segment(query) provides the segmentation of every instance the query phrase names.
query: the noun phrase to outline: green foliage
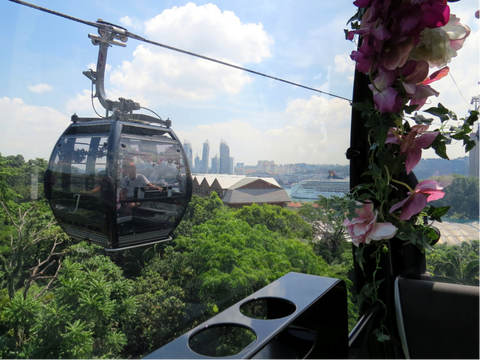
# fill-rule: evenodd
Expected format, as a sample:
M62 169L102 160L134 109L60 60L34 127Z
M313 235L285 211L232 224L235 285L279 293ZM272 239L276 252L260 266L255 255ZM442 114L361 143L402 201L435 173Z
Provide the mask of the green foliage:
M426 255L428 271L433 275L434 280L468 285L479 285L479 256L478 251L480 242L476 240L471 243L463 242L459 245L453 245L439 244L435 245L431 251L427 251Z
M223 206L223 203L216 192L212 192L210 197L202 197L193 195L191 200L187 208L183 219L179 226L175 231L173 237L182 235L187 236L191 235L192 229L193 226L202 224L209 220L215 219L217 215L223 212L228 212L231 210L227 207Z
M265 204L261 205L253 204L250 206L246 206L234 213L234 217L246 221L250 226L259 225L265 225L267 229L274 232L278 232L287 237L309 240L312 236L312 231L311 226L294 213L290 211L277 206Z
M479 219L479 178L472 176L467 177L457 174L453 174L449 176L433 177L431 179L435 180L444 186L445 195L441 200L436 200L433 204L438 207L443 206L451 206L447 216L457 219Z
M275 206L255 205L238 210L225 207L217 195L213 194L208 198L193 197L181 226L177 229L174 242L105 255L100 247L83 243L73 245L55 224L48 206L40 201L35 204L19 202L20 197L11 198L0 213L4 225L0 231L1 286L0 291L0 354L4 358L90 358L141 357L181 335L193 327L291 271L344 279L351 286L349 278L352 260L345 252L338 251L338 257L330 266L312 251L312 226L296 213ZM350 326L355 320L355 308L350 298L349 304ZM21 168L24 164L19 157L15 163Z
M31 201L32 183L37 187L36 191L38 195L38 199L44 198L43 191L43 176L48 164L46 160L39 158L33 160L25 161L22 155L10 156L3 157L0 153L0 201L14 201L18 203Z
M119 356L126 343L126 338L122 331L123 324L135 315L136 306L130 300L132 289L132 281L124 278L121 270L106 257L95 253L97 250L84 244L72 248L70 253L64 261L53 293L43 296L33 296L39 293L39 288L35 285L25 298L21 289L15 293L13 299L5 304L2 313L2 328L7 331L2 337L7 342L14 335L16 340L2 354L7 357L54 358L107 358ZM90 253L88 257L78 255L79 250Z
M325 198L321 195L316 203L319 207L315 207L309 203L304 203L297 213L310 223L313 229L313 238L311 241L314 253L326 260L328 264L338 263L341 256L346 250L352 247L347 241L347 234L346 229L342 222L347 218L349 202L340 197Z

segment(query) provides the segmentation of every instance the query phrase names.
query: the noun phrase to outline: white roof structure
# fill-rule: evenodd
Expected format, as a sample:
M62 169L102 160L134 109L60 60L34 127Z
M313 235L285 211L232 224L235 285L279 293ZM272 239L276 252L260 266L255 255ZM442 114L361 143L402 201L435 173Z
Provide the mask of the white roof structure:
M479 221L473 221L468 223L441 222L434 222L432 226L437 228L441 232L441 237L438 244L458 245L465 241L470 243L474 240L480 240L480 225Z
M193 176L194 180L196 178L199 184L201 184L205 178L210 186L216 178L222 189L237 189L250 183L260 179L271 184L276 186L280 188L281 187L275 179L270 177L258 178L260 177L247 177L244 175L237 175L215 174L198 174Z

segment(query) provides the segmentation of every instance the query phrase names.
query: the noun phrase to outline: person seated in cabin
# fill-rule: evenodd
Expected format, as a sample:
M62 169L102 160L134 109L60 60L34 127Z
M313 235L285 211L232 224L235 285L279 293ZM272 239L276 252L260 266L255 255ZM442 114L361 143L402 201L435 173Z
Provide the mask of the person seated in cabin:
M163 188L153 185L145 176L141 174L137 174L137 170L135 164L132 162L128 162L123 164L123 168L127 176L124 177L120 183L121 191L120 200L129 199L144 199L144 191L146 188L151 189L163 191ZM130 215L134 207L140 205L140 202L133 202L124 204L123 215Z

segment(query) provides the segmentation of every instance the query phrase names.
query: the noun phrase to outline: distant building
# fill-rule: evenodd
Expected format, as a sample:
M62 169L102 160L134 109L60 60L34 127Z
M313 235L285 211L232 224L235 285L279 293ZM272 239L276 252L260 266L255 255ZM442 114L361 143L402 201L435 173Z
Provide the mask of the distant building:
M198 155L198 154L197 152L195 159L195 166L194 171L197 172L201 172L201 161Z
M470 134L470 139L475 141L475 147L468 153L469 155L469 176L474 176L479 177L479 156L480 150L478 144L479 146L479 131L480 131L479 127L477 127L477 131Z
M202 164L202 168L201 172L205 174L207 174L209 169L209 157L210 145L208 139L207 139L203 145Z
M220 149L219 172L219 174L230 174L230 152L229 147L226 141L222 139L221 138Z
M278 173L278 165L276 165L274 161L263 160L259 160L257 165L258 171L259 172L261 173L276 174Z
M186 154L191 170L192 170L193 166L194 166L193 159L192 147L191 142L185 139L184 142L184 150Z
M211 169L210 173L213 174L218 174L219 170L219 161L218 154L216 154L211 160Z
M194 177L193 184L193 194L206 197L210 195L214 190L222 200L224 204L234 208L238 208L255 203L260 205L267 204L279 206L283 208L291 201L290 197L285 190L277 182L274 178L259 178L234 175L227 176L225 175L199 175Z
M245 164L243 163L237 163L235 167L234 174L239 175L246 175L245 170Z

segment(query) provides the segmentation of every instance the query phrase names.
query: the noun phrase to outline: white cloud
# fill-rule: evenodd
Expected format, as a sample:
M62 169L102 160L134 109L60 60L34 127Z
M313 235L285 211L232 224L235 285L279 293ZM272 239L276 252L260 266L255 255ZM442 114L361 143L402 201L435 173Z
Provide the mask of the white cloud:
M133 30L137 31L141 29L142 28L142 24L140 23L135 19L133 19L128 16L123 16L125 17L120 18L120 24L121 24L129 30Z
M28 89L33 92L38 93L43 93L48 92L53 90L55 88L51 85L45 84L35 84L37 85L29 86L28 85Z
M96 117L95 113L92 107L92 95L91 90L83 90L83 92L67 102L65 106L66 112L70 114L76 113L82 116L82 117L86 117L91 116ZM103 117L105 115L105 111L101 104L99 103L98 99L94 98L94 103L96 111L100 113Z
M217 6L212 4L197 6L192 2L186 5L166 10L152 19L146 22L146 33L150 39L169 45L178 47L209 56L228 59L241 63L258 63L271 56L270 47L273 43L272 39L263 29L263 24L242 23L238 17L231 11L221 12Z
M120 19L120 23L125 26L128 26L126 27L132 26L133 23L131 18L129 16L125 16Z
M70 118L51 108L26 105L22 99L4 97L0 99L0 111L3 120L0 124L0 132L2 135L2 140L0 143L0 151L3 156L22 154L27 159L42 158L49 159L52 150L57 140L70 123ZM12 122L16 126L9 126ZM8 123L4 120L8 118Z
M344 72L353 73L354 71L355 63L351 60L350 56L346 54L342 54L340 55L336 55L334 59L335 68L335 72L346 73Z
M280 164L307 162L315 164L320 163L331 164L337 163L346 164L345 152L349 146L350 126L350 114L351 108L347 102L337 99L327 99L317 96L313 96L308 100L296 99L289 102L283 114L275 114L272 118L285 123L284 120L288 120L288 125L281 127L273 127L263 131L258 128L253 120L233 119L227 122L198 126L187 132L178 130L179 139L189 139L192 143L194 156L198 152L200 156L203 142L208 138L211 145L211 158L219 151L220 138L225 139L230 147L230 153L236 162L243 162L250 165L256 164L259 158L273 160ZM269 114L262 113L262 117L267 118Z
M133 61L124 61L121 66L114 70L109 81L117 88L111 91L133 99L145 98L149 102L153 99L179 100L184 99L196 101L210 99L220 94L237 94L254 79L240 71L197 58L156 47L140 45L135 49ZM246 63L257 63L270 56L270 51L273 41L263 28L262 24L243 24L232 11L221 12L216 5L209 4L200 6L190 3L186 5L166 10L154 18L146 22L146 33L150 39L240 66Z

